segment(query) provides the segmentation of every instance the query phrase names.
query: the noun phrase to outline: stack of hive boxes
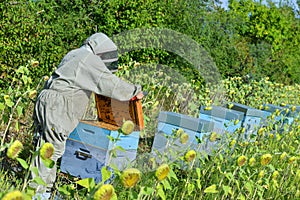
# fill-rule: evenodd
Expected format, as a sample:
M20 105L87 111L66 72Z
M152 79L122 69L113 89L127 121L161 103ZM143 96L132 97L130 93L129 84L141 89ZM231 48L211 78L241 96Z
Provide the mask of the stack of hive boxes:
M60 168L62 172L81 178L94 178L96 182L101 181L101 171L102 167L107 165L114 166L121 170L125 168L136 158L139 140L140 130L144 128L144 122L142 110L141 100L127 101L120 101L99 95L95 95L98 118L97 120L82 120L75 129L69 136L66 143L66 149L64 155L62 156ZM135 124L135 130L129 135L124 135L118 131L125 120L132 120Z

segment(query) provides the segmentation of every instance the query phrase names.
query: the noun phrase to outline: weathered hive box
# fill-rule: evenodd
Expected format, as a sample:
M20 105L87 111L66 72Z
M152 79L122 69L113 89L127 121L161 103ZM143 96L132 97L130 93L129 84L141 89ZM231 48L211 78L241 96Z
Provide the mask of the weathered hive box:
M274 119L276 123L281 125L282 127L285 123L286 124L290 125L293 121L293 116L292 118L289 114L290 111L287 108L271 104L265 104L264 103L262 111L263 110L269 113L270 113L269 116L274 115Z
M242 122L242 125L245 129L244 139L249 139L249 138L252 134L256 135L259 128L260 128L263 121L266 117L266 115L270 115L264 111L258 109L252 108L252 107L237 103L231 103L227 105L233 105L230 109L238 111L244 113L244 118Z
M200 111L199 118L205 120L214 122L215 127L214 125L213 131L214 131L219 134L222 134L226 132L230 133L234 133L237 129L241 127L244 116L245 115L241 112L229 109L224 107L216 106L212 105L210 109L208 109L204 106L200 106Z
M152 153L156 155L158 154L163 155L169 155L170 157L174 157L169 153L183 153L190 149L194 149L200 151L206 151L206 145L200 145L198 141L203 141L205 135L210 135L213 127L213 123L209 121L203 120L182 114L172 112L160 111L158 118L158 122L157 131L155 135L152 147ZM189 137L185 144L180 143L180 136L174 137L175 132L181 128Z
M136 157L139 140L140 130L144 128L141 100L129 101L120 101L99 95L95 95L95 99L99 120L93 121L82 120L75 129L69 136L66 143L66 149L61 161L61 171L80 178L94 178L96 182L101 181L101 169L103 166L112 165L116 166L121 170L127 167ZM118 129L123 125L123 120L132 120L135 124L135 131L129 135L119 134ZM119 139L114 143L111 138L117 138L119 135ZM115 151L115 156L112 156L112 150ZM121 147L122 151L120 148L116 149L116 147Z

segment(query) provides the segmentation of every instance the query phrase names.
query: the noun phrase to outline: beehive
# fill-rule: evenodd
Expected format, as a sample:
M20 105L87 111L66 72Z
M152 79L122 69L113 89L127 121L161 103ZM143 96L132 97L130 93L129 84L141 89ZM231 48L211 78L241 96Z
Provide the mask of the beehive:
M66 143L66 149L64 155L62 156L60 168L62 172L81 178L94 178L96 182L101 181L101 168L108 165L117 167L121 170L125 169L136 157L139 140L140 130L144 128L144 125L141 100L127 101L120 101L99 95L95 95L96 107L98 116L98 120L82 120L75 129L69 136ZM129 135L123 135L117 130L123 125L123 120L132 120L135 124L135 130ZM119 139L116 141L112 141L117 138Z

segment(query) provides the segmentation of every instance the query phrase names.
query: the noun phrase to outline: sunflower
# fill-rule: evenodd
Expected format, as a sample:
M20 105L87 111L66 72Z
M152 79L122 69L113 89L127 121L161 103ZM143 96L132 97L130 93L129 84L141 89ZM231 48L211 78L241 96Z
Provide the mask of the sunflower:
M23 200L25 199L23 195L20 191L16 190L11 192L10 192L5 195L2 199L3 200Z
M102 185L95 193L94 196L94 200L112 200L117 199L117 198L114 188L111 184L106 184Z
M141 173L138 169L134 168L129 168L125 170L124 170L121 176L122 184L123 182L124 187L129 188L134 187L140 179L141 177Z
M241 156L237 159L237 163L239 167L240 165L240 167L246 164L247 160L247 157L243 155Z
M121 128L121 130L124 135L128 135L132 133L135 127L134 123L130 120L128 120L124 122Z
M47 160L51 159L54 153L54 148L53 144L47 142L43 144L40 150L40 155L42 159Z
M19 155L23 149L23 145L19 140L15 140L10 146L7 151L7 157L8 157L12 159L16 159Z
M161 181L165 179L168 175L170 171L170 166L169 168L168 164L163 164L161 165L157 168L157 169L155 173L155 175L159 181Z
M186 162L190 162L194 160L196 156L196 152L193 150L188 151L185 155L184 158L184 159Z
M270 154L265 154L261 156L261 165L267 165L271 162L272 158L272 155Z

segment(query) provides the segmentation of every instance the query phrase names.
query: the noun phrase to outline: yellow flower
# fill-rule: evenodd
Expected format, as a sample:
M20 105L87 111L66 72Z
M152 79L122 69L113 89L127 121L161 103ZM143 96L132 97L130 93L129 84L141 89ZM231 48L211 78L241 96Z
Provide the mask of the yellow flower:
M274 134L270 134L269 137L271 139L275 138L274 137Z
M51 159L54 153L54 148L53 144L47 142L43 144L40 150L40 155L42 159L46 160Z
M121 128L121 130L124 135L128 135L132 133L134 129L135 125L134 124L131 120L128 120L124 122Z
M10 192L5 195L2 199L3 200L23 200L25 199L23 195L20 191L16 190L11 192Z
M196 152L193 150L188 151L185 155L184 158L185 161L190 162L194 160L196 156Z
M247 157L243 155L241 156L237 159L237 163L239 167L240 165L240 167L246 164L247 160Z
M293 111L291 112L295 112L296 110L296 106L292 106L291 110Z
M255 158L253 157L249 159L249 164L250 166L254 166L256 162Z
M284 152L280 155L280 160L282 160L286 158L287 154L288 153Z
M121 176L122 184L123 182L124 187L129 188L134 187L140 179L141 177L141 173L138 169L134 168L129 168L125 170L124 170Z
M30 91L28 95L30 99L32 99L36 97L37 91L35 90L31 90L33 91Z
M39 62L35 60L31 60L30 63L32 67L37 67L39 64Z
M187 143L189 139L189 135L186 133L182 133L180 137L180 141L182 144L186 144Z
M233 148L236 143L236 140L233 139L230 143L230 147Z
M212 110L212 107L211 106L207 106L203 109L206 110Z
M264 128L260 128L258 131L258 133L261 137L264 131Z
M47 81L49 79L49 75L48 77L47 75L43 77L44 81Z
M288 163L291 164L298 159L294 156L292 156L291 158L290 156Z
M102 185L95 193L94 196L94 200L110 200L117 199L116 196L116 192L115 194L114 187L110 184L106 184Z
M211 142L215 142L217 140L218 136L219 135L215 132L212 132L209 139Z
M279 175L279 172L277 170L273 172L272 177L273 180L276 180Z
M170 166L169 168L168 164L163 164L161 165L157 168L157 169L155 173L155 175L159 181L161 181L165 179L168 175L170 171Z
M8 157L12 159L16 159L19 155L23 149L23 145L19 140L15 140L10 146L7 151L7 157Z
M271 162L272 158L272 155L270 154L264 154L263 156L262 154L261 161L261 165L267 165Z
M177 137L181 136L184 132L185 131L181 128L180 128L176 131L175 136Z
M263 170L259 172L258 176L260 179L264 176L265 172L264 170Z
M235 105L231 103L230 103L228 106L229 110L230 109Z
M234 125L236 125L240 122L239 121L237 118L234 122Z

